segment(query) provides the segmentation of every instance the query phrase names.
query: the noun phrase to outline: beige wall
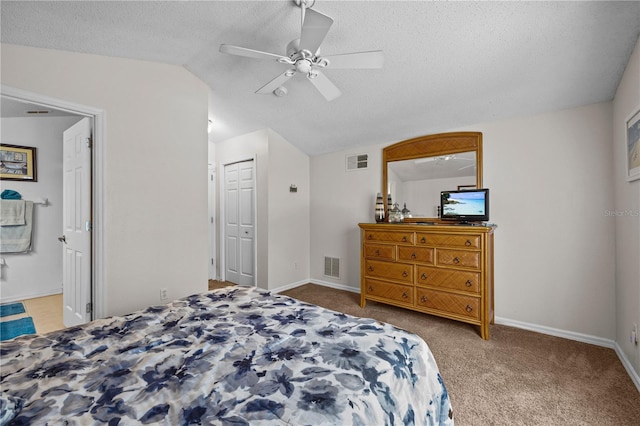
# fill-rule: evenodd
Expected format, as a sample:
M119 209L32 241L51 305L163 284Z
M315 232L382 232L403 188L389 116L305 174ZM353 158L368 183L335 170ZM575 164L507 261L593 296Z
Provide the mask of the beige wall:
M269 193L268 197L269 207L269 239L268 246L269 260L268 289L277 288L295 283L304 284L308 282L309 274L310 227L309 206L310 201L309 168L309 157L293 146L278 134L269 130L269 178L268 183ZM289 190L290 185L296 185L298 191L293 193Z
M626 144L625 123L627 118L640 107L640 41L636 46L617 90L613 106L613 147L615 204L612 210L621 214L610 218L616 223L615 267L616 275L616 340L638 375L640 375L640 346L630 342L631 331L634 323L640 327L640 180L626 182Z
M614 222L603 213L613 205L611 106L610 102L547 114L478 125L469 128L449 130L476 130L484 133L484 186L491 189L491 221L496 223L495 284L496 315L503 318L608 339L615 339ZM318 156L311 159L312 204L311 209L311 276L312 280L359 289L359 238L357 222L373 222L374 199L381 186L380 150L384 145ZM357 172L344 172L345 154L368 151L371 161L370 170ZM321 261L324 254L342 258L343 280L331 280L322 275Z
M106 315L122 314L160 302L159 288L167 288L170 299L206 290L208 249L207 226L207 131L208 87L182 67L138 61L3 44L1 48L2 85L104 110L106 115L104 225L105 265L104 311Z

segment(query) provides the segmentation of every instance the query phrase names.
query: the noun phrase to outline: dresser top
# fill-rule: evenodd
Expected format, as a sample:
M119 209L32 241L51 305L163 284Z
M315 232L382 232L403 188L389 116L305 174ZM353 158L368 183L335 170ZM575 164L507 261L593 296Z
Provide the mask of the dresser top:
M471 223L467 224L432 222L423 223L403 222L401 223L359 223L358 226L363 229L399 230L419 232L424 231L452 232L456 233L481 232L491 233L497 228L496 224L489 223L475 224Z

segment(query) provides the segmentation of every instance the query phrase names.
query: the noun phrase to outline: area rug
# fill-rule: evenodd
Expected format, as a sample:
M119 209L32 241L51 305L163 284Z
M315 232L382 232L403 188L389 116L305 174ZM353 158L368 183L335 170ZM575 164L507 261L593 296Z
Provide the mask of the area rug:
M8 304L0 305L0 317L10 316L13 315L17 314L24 313L25 311L24 305L20 302L16 303L12 303Z
M32 317L25 317L19 319L7 321L0 322L0 341L3 341L15 338L15 337L26 334L35 334L36 332Z

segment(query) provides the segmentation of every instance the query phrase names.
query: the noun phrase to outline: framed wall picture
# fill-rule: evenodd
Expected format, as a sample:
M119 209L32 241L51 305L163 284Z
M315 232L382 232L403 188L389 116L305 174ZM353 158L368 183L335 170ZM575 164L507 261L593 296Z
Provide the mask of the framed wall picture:
M0 180L7 180L24 181L37 182L37 177L36 148L23 146L2 144L0 147Z
M627 147L626 145L627 163L627 180L630 181L640 179L640 106L638 106L632 114L626 119L626 139Z

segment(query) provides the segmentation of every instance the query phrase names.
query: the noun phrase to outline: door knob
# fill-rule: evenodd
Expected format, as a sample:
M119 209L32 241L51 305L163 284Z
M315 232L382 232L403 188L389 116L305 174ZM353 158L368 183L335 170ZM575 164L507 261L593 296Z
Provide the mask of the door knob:
M60 236L62 237L58 237L58 241L62 242L66 244L66 236L64 235Z

